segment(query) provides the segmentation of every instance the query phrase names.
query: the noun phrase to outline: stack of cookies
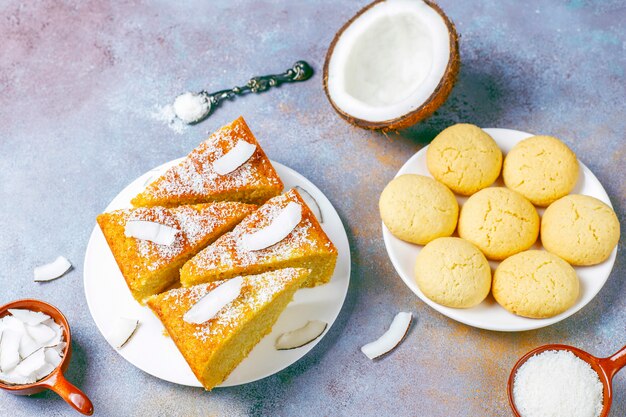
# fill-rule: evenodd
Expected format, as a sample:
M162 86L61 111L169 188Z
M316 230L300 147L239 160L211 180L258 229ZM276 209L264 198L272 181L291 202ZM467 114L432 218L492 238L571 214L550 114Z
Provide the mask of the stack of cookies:
M545 318L555 316L569 309L578 299L580 288L578 276L572 266L592 265L604 262L610 255L619 240L620 228L618 218L608 205L590 196L570 194L579 179L579 165L576 155L559 139L549 136L534 136L521 141L504 157L496 142L483 130L471 124L457 124L444 130L432 141L427 151L427 166L434 179L414 174L401 175L390 182L382 192L379 204L382 220L392 234L402 240L424 246L416 259L415 278L420 290L430 299L442 305L457 308L469 308L480 304L491 292L498 303L512 313L529 318ZM500 262L492 276L488 260ZM454 194L467 197L461 209ZM504 186L493 186L501 175ZM536 208L545 208L542 220ZM456 230L458 237L452 237Z

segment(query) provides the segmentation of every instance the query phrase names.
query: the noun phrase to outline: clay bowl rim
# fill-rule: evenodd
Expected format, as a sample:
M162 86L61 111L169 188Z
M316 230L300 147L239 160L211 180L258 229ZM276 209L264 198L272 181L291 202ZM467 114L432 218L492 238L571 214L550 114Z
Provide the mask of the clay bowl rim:
M612 378L607 374L606 370L602 367L601 362L604 358L598 358L583 350L569 345L559 344L548 344L537 347L528 352L517 360L510 373L507 383L507 394L510 407L515 417L522 417L516 408L513 396L513 388L515 375L521 366L531 357L540 353L551 350L564 351L570 351L579 358L589 364L597 374L603 386L603 408L599 417L608 417L612 403Z
M15 300L0 306L0 319L8 314L8 309L19 308L42 312L48 315L63 328L63 334L65 339L66 345L63 351L63 356L61 361L53 371L45 377L33 383L27 384L7 384L0 380L0 389L1 389L17 394L23 391L30 391L29 395L40 392L50 388L54 384L48 381L53 379L60 373L62 374L67 367L71 356L71 333L69 323L63 313L56 307L51 304L41 300L33 299L23 299Z

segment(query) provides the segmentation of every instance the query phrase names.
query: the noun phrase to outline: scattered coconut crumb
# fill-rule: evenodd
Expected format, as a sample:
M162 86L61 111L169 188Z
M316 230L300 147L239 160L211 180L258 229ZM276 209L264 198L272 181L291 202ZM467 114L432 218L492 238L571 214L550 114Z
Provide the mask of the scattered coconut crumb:
M187 128L187 124L177 117L172 105L167 105L162 107L155 106L155 111L151 113L151 116L154 120L162 122L168 125L169 128L178 134L183 134Z

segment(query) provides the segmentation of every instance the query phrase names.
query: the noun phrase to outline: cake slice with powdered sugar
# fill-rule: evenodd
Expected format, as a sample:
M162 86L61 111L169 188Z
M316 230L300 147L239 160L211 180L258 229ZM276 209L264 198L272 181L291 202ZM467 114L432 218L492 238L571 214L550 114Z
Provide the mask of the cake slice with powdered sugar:
M230 232L225 234L186 263L181 270L181 284L185 287L208 282L232 278L236 276L254 274L289 267L310 269L311 273L303 286L312 287L329 282L333 274L337 258L337 250L326 234L313 213L296 190L292 189L286 193L271 199L244 219Z
M174 208L156 207L145 207L117 210L112 212L100 214L97 220L123 276L134 298L142 304L147 297L164 291L179 282L179 270L185 262L202 249L230 230L246 216L255 210L258 206L235 202L218 202L214 203L183 206Z
M219 129L186 156L181 163L168 169L164 174L149 184L144 191L130 201L135 207L146 206L158 206L171 207L187 204L194 204L219 201L236 201L255 204L260 204L282 192L283 185L274 168L242 117L240 117L230 124Z

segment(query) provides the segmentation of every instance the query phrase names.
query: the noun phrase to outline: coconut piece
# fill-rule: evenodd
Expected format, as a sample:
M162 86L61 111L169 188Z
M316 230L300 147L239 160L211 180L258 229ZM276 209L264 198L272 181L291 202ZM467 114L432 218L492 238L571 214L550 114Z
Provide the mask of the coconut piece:
M56 349L52 348L44 348L44 353L46 362L55 368L59 365L62 359L61 355L59 353Z
M15 372L25 377L32 377L36 380L36 376L39 371L47 364L45 357L44 348L39 349L29 356L20 362L15 368Z
M320 207L318 203L314 197L305 189L300 186L293 187L296 188L309 208L310 208L319 222L322 223L324 222L322 212Z
M0 370L6 373L14 369L19 362L20 362L19 347L21 337L21 333L11 329L5 328L2 334L2 339L0 339Z
M112 345L118 349L122 348L130 339L133 335L138 327L139 323L138 319L134 319L123 317L118 317L113 327L112 331L107 338L107 339Z
M37 343L42 347L55 338L56 332L45 324L41 323L33 326L28 325L24 326L28 335L34 339L36 343Z
M239 276L226 281L203 296L187 311L183 317L184 322L196 324L201 324L213 318L218 312L231 303L239 296L243 283L243 278Z
M169 246L174 242L176 235L179 231L178 229L165 225L154 222L139 220L131 220L126 222L125 231L125 236L137 238L143 240L147 240L155 243L161 245Z
M34 325L41 323L46 320L50 319L50 316L40 312L23 309L8 309L9 312L16 318L21 321L25 324Z
M297 202L290 202L286 207L282 209L269 225L251 234L242 236L241 241L244 248L250 251L255 251L263 249L273 245L279 242L289 235L292 231L300 222L302 218L302 207Z
M67 343L65 342L61 342L51 347L48 348L54 350L61 356L63 355L65 348L67 345Z
M369 359L375 359L391 351L403 340L407 333L411 323L412 318L412 314L408 312L399 312L394 318L388 330L377 340L362 347L361 350Z
M45 347L52 347L58 345L63 339L63 328L56 322L51 318L41 323L51 328L55 333L55 337L45 343Z
M24 333L25 329L24 328L24 324L22 321L11 315L8 315L0 319L0 328L10 329L19 333L20 335Z
M326 56L323 74L324 90L335 111L347 121L362 128L392 130L408 127L429 116L446 100L454 85L460 67L458 37L454 26L438 5L428 0L376 0L361 10L341 28L332 41Z
M62 256L58 256L53 262L43 265L34 268L34 281L38 282L42 282L49 281L59 278L71 269L72 265L66 258Z
M36 351L42 347L42 346L35 341L28 333L24 332L21 336L19 346L19 356L23 359L29 356Z
M318 320L313 320L307 322L304 326L299 328L282 334L276 339L275 346L276 350L288 350L301 347L313 341L323 334L329 324Z
M38 381L46 377L53 372L56 368L56 366L50 365L52 364L46 362L38 371L34 373L34 378L35 376L36 381Z
M213 163L213 168L216 173L220 175L226 175L235 170L251 158L256 149L256 145L243 140L238 140L234 147Z
M0 379L4 382L9 384L20 385L28 384L32 383L36 381L34 377L30 376L29 377L25 377L19 374L13 370L8 372L4 372L0 371Z

